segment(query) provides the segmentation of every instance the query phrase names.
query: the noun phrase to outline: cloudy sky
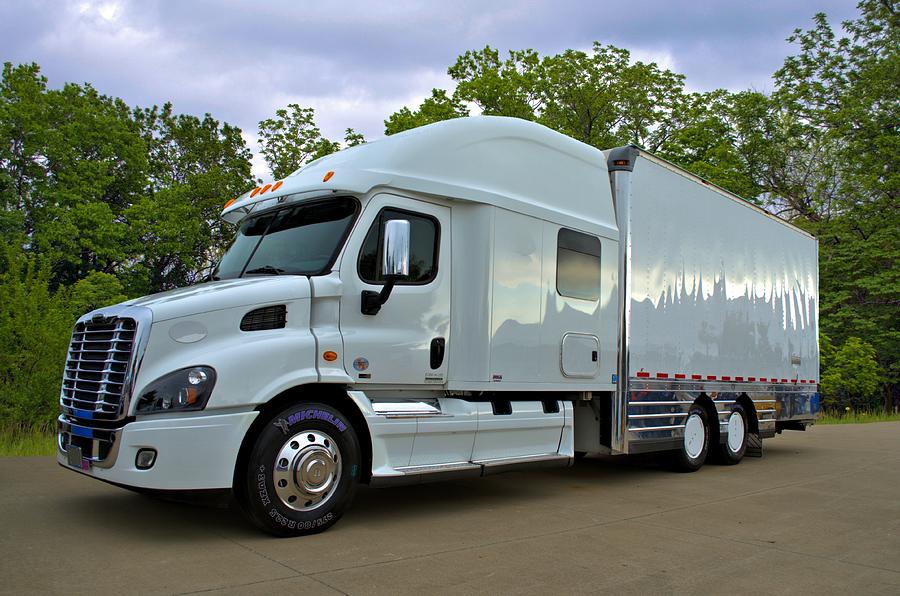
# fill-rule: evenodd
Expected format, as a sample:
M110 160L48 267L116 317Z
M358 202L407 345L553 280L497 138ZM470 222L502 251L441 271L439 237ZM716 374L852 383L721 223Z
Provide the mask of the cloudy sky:
M291 101L315 108L319 125L328 137L340 138L345 127L353 127L370 139L383 135L383 118L404 105L416 106L435 87L453 89L446 70L462 52L490 45L502 50L530 48L553 54L567 48L589 49L594 40L626 48L638 59L651 60L686 75L689 88L701 91L715 88L771 90L771 75L793 49L784 40L796 26L808 28L815 12L826 12L834 24L855 15L855 0L676 0L574 1L564 0L472 1L395 0L390 2L203 0L84 0L67 3L60 0L0 0L0 61L39 62L52 87L67 82L92 82L101 92L123 98L128 104L146 106L172 101L178 111L201 115L206 112L243 128L249 146L256 151L256 123ZM254 159L254 174L268 178L263 162Z

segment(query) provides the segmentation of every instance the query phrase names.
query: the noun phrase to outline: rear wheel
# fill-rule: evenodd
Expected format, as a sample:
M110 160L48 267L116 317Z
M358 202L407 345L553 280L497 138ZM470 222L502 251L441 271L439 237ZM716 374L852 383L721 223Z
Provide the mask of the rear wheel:
M683 439L680 448L672 453L670 462L673 469L682 472L693 472L699 469L705 463L709 450L709 439L710 435L708 417L706 411L701 406L694 404L690 409L686 420Z
M747 415L743 407L739 404L735 404L727 420L727 433L725 441L716 446L716 460L720 463L727 465L733 465L739 463L744 456L747 449L748 441L748 432Z
M247 517L265 531L280 536L296 536L321 532L337 522L351 502L358 482L360 455L358 439L349 421L340 412L328 405L317 403L307 403L289 407L272 418L261 431L250 452L243 475L236 480L236 494Z

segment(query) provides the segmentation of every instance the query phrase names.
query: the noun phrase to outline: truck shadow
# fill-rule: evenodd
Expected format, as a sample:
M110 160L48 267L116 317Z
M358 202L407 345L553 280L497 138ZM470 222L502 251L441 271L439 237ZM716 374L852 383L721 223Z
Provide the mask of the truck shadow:
M496 512L517 507L564 505L573 490L594 489L601 485L611 487L634 486L637 491L650 482L659 482L665 475L681 476L662 467L657 456L651 454L639 456L586 457L572 467L513 472L480 478L376 489L360 486L352 508L330 533L368 523L386 524L416 521L436 514L462 515L480 509L489 508ZM236 504L227 497L172 500L132 493L122 489L107 487L99 494L69 495L66 508L78 512L78 522L107 528L110 532L142 536L142 541L170 543L174 540L185 542L206 539L211 531L229 540L261 535L243 517ZM767 447L766 458L793 456L793 451Z

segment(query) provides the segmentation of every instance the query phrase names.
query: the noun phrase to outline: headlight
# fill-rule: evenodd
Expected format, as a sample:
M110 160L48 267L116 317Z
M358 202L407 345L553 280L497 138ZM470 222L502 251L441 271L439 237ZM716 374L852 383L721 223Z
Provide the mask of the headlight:
M176 371L162 377L149 384L140 396L137 406L137 413L147 414L173 411L177 412L201 410L205 407L213 389L216 379L216 373L211 367L203 366L194 366Z

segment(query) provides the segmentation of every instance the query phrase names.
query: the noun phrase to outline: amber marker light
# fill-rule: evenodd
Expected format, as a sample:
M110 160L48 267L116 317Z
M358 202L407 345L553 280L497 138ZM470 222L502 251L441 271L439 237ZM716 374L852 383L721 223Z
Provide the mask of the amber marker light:
M231 199L224 205L223 209L226 209L233 204L236 200L237 199Z
M272 186L271 184L267 184L261 188L259 194L262 194L268 191Z
M275 191L280 187L282 186L283 182L284 181L278 181L272 186L271 191Z
M323 353L323 359L328 362L332 362L336 360L337 360L338 355L336 352L332 351L327 351Z
M328 171L324 176L323 178L323 182L327 182L328 181L333 177L334 173L334 171Z
M249 197L251 198L254 197L260 192L261 188L262 187L257 187L250 193Z

